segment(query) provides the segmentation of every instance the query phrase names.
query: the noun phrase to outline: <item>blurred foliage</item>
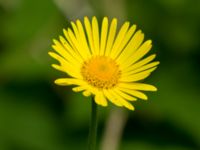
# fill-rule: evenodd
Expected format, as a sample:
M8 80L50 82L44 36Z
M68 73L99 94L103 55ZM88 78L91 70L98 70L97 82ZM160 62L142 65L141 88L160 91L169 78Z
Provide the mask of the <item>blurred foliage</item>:
M66 149L75 150L86 148L87 142L87 137L90 108L90 100L84 97L80 94L73 93L69 87L58 87L53 84L53 80L57 77L63 76L59 73L55 71L49 66L53 62L46 53L51 49L52 38L56 38L62 32L62 28L68 26L70 20L89 12L98 15L100 18L106 14L108 7L105 5L105 1L100 1L92 0L88 1L84 0L79 7L73 7L73 13L61 8L68 8L73 6L73 1L52 0L0 0L0 108L0 150L62 150ZM134 149L139 150L195 150L200 149L200 92L200 81L199 77L200 71L199 65L200 61L200 0L118 0L125 8L122 16L117 16L120 21L129 20L143 30L146 35L146 39L150 38L153 39L154 46L152 51L158 53L158 59L161 63L158 69L148 81L150 83L154 83L159 89L157 93L148 93L149 98L149 102L139 101L135 103L136 111L130 112L130 116L126 126L121 144L120 150L130 150ZM107 108L100 108L100 117L99 142L102 135L105 120L112 106L111 105ZM118 11L111 4L108 11ZM115 3L112 0L108 0L106 5ZM122 18L123 14L128 17ZM81 1L76 0L76 4ZM84 9L80 10L82 5Z

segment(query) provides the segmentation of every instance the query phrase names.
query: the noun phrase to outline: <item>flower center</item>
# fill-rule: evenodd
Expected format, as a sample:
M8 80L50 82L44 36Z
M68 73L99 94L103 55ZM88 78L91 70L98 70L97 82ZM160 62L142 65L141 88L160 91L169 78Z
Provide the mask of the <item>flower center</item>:
M84 62L82 67L81 69L81 73L83 77L83 79L89 83L91 85L100 89L104 89L102 88L108 89L112 88L118 83L118 79L119 79L121 75L121 70L120 72L119 67L114 60L109 58L105 56L95 56L97 57L93 57L89 60Z

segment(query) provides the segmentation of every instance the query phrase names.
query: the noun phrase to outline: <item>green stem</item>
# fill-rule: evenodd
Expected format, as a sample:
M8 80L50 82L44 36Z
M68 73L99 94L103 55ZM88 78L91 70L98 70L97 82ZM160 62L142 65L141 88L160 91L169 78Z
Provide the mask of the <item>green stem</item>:
M91 115L91 119L89 133L89 148L87 149L91 150L95 150L96 144L97 128L98 123L97 122L97 117L98 119L97 114L97 105L94 100L94 96L92 99L92 103L91 108L92 106Z

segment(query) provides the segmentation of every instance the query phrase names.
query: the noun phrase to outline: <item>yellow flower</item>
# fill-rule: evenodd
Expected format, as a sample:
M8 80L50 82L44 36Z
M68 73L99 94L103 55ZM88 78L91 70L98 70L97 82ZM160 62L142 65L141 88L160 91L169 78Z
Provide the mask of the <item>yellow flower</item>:
M104 17L100 28L96 17L93 17L91 21L86 17L84 19L84 26L79 19L75 22L71 22L72 29L63 30L64 36L59 36L59 41L54 39L53 49L57 52L49 52L49 55L59 61L59 65L55 64L51 65L56 69L66 73L68 77L55 80L55 83L63 86L74 85L73 91L78 92L83 92L84 97L93 95L96 103L103 106L107 106L109 101L118 106L123 106L131 110L135 110L130 101L134 101L138 98L145 100L147 100L147 96L140 91L157 91L156 87L151 85L137 82L146 78L156 69L159 62L157 61L152 62L157 55L153 54L145 58L142 57L151 50L152 44L151 40L144 41L144 35L140 30L136 31L136 25L130 26L130 22L125 22L117 32L117 18L112 19L110 25L107 17Z

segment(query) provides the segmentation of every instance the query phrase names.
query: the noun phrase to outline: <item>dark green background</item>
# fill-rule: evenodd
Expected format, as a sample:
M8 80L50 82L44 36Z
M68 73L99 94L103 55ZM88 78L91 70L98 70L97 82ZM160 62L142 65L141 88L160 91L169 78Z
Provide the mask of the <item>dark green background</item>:
M100 19L105 15L110 17L115 15L121 23L128 19L132 24L135 23L142 29L146 36L146 39L151 38L153 41L153 52L157 53L157 58L161 63L156 71L145 82L153 84L159 88L158 92L154 93L146 93L150 97L148 102L141 101L135 102L136 111L132 112L129 111L129 117L125 128L119 150L200 150L200 56L200 0L135 0L99 1L91 0L87 1L35 0L0 0L0 150L82 150L87 148L87 139L90 111L90 99L84 98L81 94L73 93L70 87L59 87L53 84L53 80L65 75L52 69L50 65L54 61L46 53L51 50L52 38L57 38L61 33L63 28L69 26L69 21L78 18L82 19L83 14L95 15ZM111 104L106 108L100 108L100 126L99 131L98 144L100 143L106 119L111 109L117 109ZM81 10L82 7L87 5L86 9Z

